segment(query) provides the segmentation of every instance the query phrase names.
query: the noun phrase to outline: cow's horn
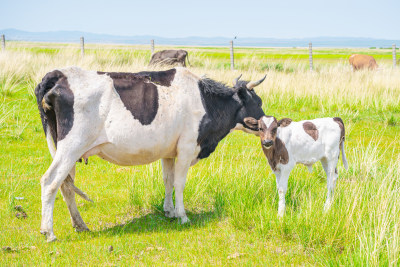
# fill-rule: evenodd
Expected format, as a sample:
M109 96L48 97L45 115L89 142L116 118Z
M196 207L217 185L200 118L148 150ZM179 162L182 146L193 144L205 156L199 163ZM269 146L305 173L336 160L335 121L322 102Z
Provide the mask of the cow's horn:
M233 85L236 85L240 79L242 75L241 73L237 78L233 80Z
M265 79L267 75L266 74L263 78L257 81L253 82L249 82L246 87L250 90L262 83Z

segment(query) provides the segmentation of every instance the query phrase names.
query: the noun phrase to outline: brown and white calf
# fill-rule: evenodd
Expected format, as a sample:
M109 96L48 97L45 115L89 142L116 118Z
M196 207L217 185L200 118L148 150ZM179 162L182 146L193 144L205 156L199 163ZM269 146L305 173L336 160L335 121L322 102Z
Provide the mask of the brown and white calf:
M259 120L249 117L244 120L247 126L255 131L259 131L262 148L270 166L275 174L279 196L279 205L278 212L279 216L283 216L285 209L285 195L287 190L289 174L296 164L303 164L308 167L310 172L312 171L312 165L320 160L327 175L327 187L328 191L324 209L328 210L332 202L334 190L338 176L337 165L339 158L340 150L342 153L342 161L346 170L348 167L344 150L345 132L344 124L341 118L320 118L311 120L295 122L287 118L277 121L275 117L269 116L264 116Z

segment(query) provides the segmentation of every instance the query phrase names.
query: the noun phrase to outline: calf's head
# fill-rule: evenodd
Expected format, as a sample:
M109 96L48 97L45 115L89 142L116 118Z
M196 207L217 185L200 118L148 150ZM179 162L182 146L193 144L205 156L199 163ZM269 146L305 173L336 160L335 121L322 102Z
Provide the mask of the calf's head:
M270 149L274 145L276 141L278 128L280 126L284 127L290 124L292 120L287 118L277 121L275 117L271 116L264 116L257 120L252 117L245 117L244 121L248 128L254 131L258 131L261 141L262 146L266 149Z
M242 106L237 115L237 120L241 126L234 129L243 130L245 131L248 130L254 131L248 127L244 120L246 117L250 117L258 119L265 115L262 109L262 101L260 97L256 93L254 90L255 87L262 83L265 79L266 75L261 79L257 81L252 82L244 81L240 80L241 75L234 80L234 88L238 95L241 101Z

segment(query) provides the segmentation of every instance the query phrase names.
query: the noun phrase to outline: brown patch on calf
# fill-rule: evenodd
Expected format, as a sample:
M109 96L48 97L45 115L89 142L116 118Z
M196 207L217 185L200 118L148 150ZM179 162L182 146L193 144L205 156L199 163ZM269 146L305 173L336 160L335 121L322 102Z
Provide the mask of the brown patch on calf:
M263 151L268 160L269 164L274 172L277 170L276 167L279 163L283 164L287 164L289 160L289 155L284 143L277 137L275 140L274 144L271 148L267 149L262 146Z
M285 127L289 125L290 125L290 124L292 121L292 119L288 118L284 118L278 121L278 127Z
M315 141L318 139L318 134L319 136L318 130L315 125L311 122L308 121L308 122L303 123L303 127L306 133L312 137Z
M340 144L339 142L340 146L344 140L345 142L345 130L343 120L339 117L334 117L333 120L337 123L338 123L339 126L341 131L340 136Z

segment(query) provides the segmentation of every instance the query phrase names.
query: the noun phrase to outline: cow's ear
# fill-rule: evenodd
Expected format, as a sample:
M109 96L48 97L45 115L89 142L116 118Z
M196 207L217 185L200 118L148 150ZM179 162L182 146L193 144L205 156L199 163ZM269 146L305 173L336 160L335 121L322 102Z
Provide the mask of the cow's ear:
M246 100L247 92L247 88L245 87L239 87L237 90L238 95L241 100Z
M292 121L292 119L288 118L284 118L280 120L279 120L277 124L278 124L278 127L285 127L289 125Z
M257 120L254 118L250 117L246 117L244 120L244 122L248 128L252 129L250 130L258 131L259 129L258 124L258 120Z

